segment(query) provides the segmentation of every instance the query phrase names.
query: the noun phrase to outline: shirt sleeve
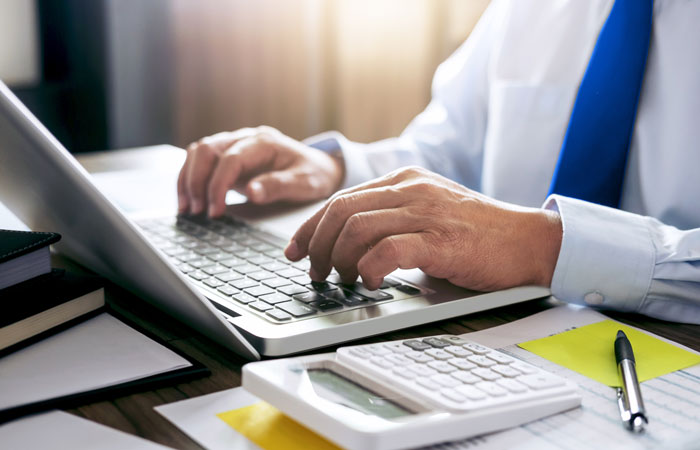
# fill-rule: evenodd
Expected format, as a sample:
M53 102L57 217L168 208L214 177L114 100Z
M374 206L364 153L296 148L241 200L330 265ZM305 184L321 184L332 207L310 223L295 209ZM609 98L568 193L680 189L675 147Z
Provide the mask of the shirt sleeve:
M502 1L495 0L489 6L466 42L437 69L432 86L432 100L423 112L416 116L399 137L368 144L360 144L349 141L338 132L326 133L306 139L306 143L317 148L334 147L341 152L346 166L346 177L343 187L348 187L409 165L422 166L473 189L480 189L483 148L486 126L489 88L488 63L505 11Z
M687 323L700 324L700 228L681 230L664 224L656 219L552 194L545 202L544 208L559 211L563 226L563 239L551 286L552 294L561 300L606 309L612 309L643 314L660 319Z

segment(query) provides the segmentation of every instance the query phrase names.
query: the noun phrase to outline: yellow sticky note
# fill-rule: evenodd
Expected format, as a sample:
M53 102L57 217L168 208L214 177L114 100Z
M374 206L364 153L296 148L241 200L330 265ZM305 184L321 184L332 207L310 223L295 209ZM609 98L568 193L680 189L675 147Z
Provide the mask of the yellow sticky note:
M627 336L633 348L639 382L647 380L700 363L700 356L682 349L625 325L609 320L605 320L551 336L519 344L520 347L551 361L609 386L615 387L620 386L614 352L614 343L618 329L622 330Z
M264 450L307 450L311 449L330 450L339 450L340 448L287 416L266 402L259 402L245 407L217 414L219 418Z

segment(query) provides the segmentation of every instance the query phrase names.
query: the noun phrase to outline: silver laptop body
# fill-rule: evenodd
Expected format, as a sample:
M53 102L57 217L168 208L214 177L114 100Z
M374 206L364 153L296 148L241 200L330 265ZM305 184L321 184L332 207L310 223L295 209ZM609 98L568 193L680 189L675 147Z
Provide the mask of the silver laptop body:
M176 222L173 217L147 222L142 229L97 189L88 173L10 91L4 84L0 81L0 201L31 229L56 231L64 236L56 248L80 263L126 288L217 342L250 359L296 353L386 332L550 295L548 288L529 286L488 293L479 293L459 288L447 282L428 277L418 270L398 271L390 276L396 286L383 289L385 296L379 301L343 302L343 307L278 321L270 311L259 311L222 293L227 289L218 284L210 286L182 272L182 268L168 251L157 250L154 243L166 242L158 233L182 237L183 230L199 235L209 223ZM223 242L251 232L261 251L277 256L286 240L230 219L214 224L214 230L223 234L205 233ZM235 257L239 247L228 248ZM187 238L182 238L190 245L198 245ZM354 299L368 300L359 293Z

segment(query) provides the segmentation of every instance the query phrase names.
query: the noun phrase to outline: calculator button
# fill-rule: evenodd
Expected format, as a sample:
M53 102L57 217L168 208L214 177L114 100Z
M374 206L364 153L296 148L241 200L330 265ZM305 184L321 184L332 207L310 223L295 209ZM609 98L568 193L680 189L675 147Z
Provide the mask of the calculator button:
M405 367L407 369L420 376L429 376L433 375L437 373L437 371L427 366L420 364L413 364Z
M488 382L483 382L475 384L476 387L491 396L498 397L506 395L508 391L494 383Z
M461 385L461 382L454 378L444 374L439 374L431 377L430 379L435 382L444 387L455 387Z
M472 373L485 380L490 381L498 379L502 377L498 374L489 369L483 368L473 369Z
M467 356L467 360L478 365L482 367L488 367L496 365L496 362L482 355L473 355L468 357Z
M515 380L506 378L507 379L501 379L495 382L500 386L505 388L509 391L513 393L521 393L525 392L529 389L524 385Z
M444 361L433 361L427 363L428 366L442 373L449 373L457 370L457 368L452 365L451 365Z
M394 363L387 359L382 357L375 357L377 356L370 358L370 362L371 362L376 365L385 369L389 369L393 367Z
M450 375L463 383L470 384L481 382L483 379L467 371L460 371L451 372Z
M500 364L509 364L515 361L514 359L508 356L501 353L495 352L491 352L487 354L486 353L486 357L491 359L499 363Z
M396 367L392 370L394 374L409 380L414 378L417 376L414 372L407 370L406 371L404 367Z
M372 357L372 353L371 353L364 348L362 347L355 347L350 350L350 353L354 356L364 359L368 359Z
M406 353L405 352L405 356L415 361L420 363L424 363L434 361L434 359L430 356L422 352L414 351L410 351Z
M443 360L451 359L454 356L445 351L437 348L433 348L425 351L425 354L427 354L431 356L436 359Z
M455 345L451 345L446 347L443 350L455 356L462 357L464 357L469 356L473 354L472 352L460 346Z
M406 346L402 343L398 342L393 342L391 343L387 343L383 345L390 350L395 353L406 353L412 350L411 349L411 348Z
M468 343L462 346L464 347L464 348L474 353L481 355L483 355L490 352L490 349L487 348L483 346L473 343Z
M441 387L438 383L434 381L429 378L417 378L416 381L419 385L431 391L434 391L440 389Z
M377 356L381 356L390 354L392 352L384 346L380 345L381 344L376 344L374 345L370 345L366 347L365 347L368 351Z
M487 398L487 394L484 392L470 385L462 385L455 388L455 390L466 397L471 400L481 400Z
M446 398L452 401L459 403L466 401L466 397L455 390L453 389L443 389L442 391L441 389L441 394Z
M442 339L434 337L433 337L423 339L424 343L436 348L442 348L446 347L450 345L448 342L442 340Z
M510 377L511 378L520 376L520 372L506 365L496 365L490 369L497 373L506 377Z
M390 354L385 357L385 358L390 361L397 365L403 366L409 364L413 363L413 361L406 357L402 355L398 354Z
M561 379L556 377L554 377L544 373L541 373L536 375L527 375L519 377L518 380L527 386L531 388L536 390L540 390L547 389L563 385L566 383Z
M275 319L281 321L292 319L290 315L282 311L275 309L273 309L268 311L267 310L266 314Z
M408 340L403 342L403 344L413 349L414 350L419 351L426 350L432 348L432 346L426 343L416 340Z
M538 372L538 370L531 366L524 363L517 362L511 364L510 367L515 369L519 371L524 374L533 374Z
M473 369L477 367L477 365L465 359L459 358L453 358L447 361L448 363L453 365L459 369L465 370L469 370Z
M469 343L469 342L457 336L442 336L441 339L446 341L453 345L461 346Z

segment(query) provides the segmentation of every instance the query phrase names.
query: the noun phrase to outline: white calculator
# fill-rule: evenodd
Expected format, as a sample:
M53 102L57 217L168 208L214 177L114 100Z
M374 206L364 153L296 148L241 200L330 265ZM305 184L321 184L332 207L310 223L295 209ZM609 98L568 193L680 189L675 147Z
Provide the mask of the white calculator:
M409 448L462 439L515 426L576 407L582 402L575 384L500 352L451 334L430 337L339 348L336 353L331 353L250 363L243 367L243 387L304 425L339 445L349 449L374 449L381 450Z

